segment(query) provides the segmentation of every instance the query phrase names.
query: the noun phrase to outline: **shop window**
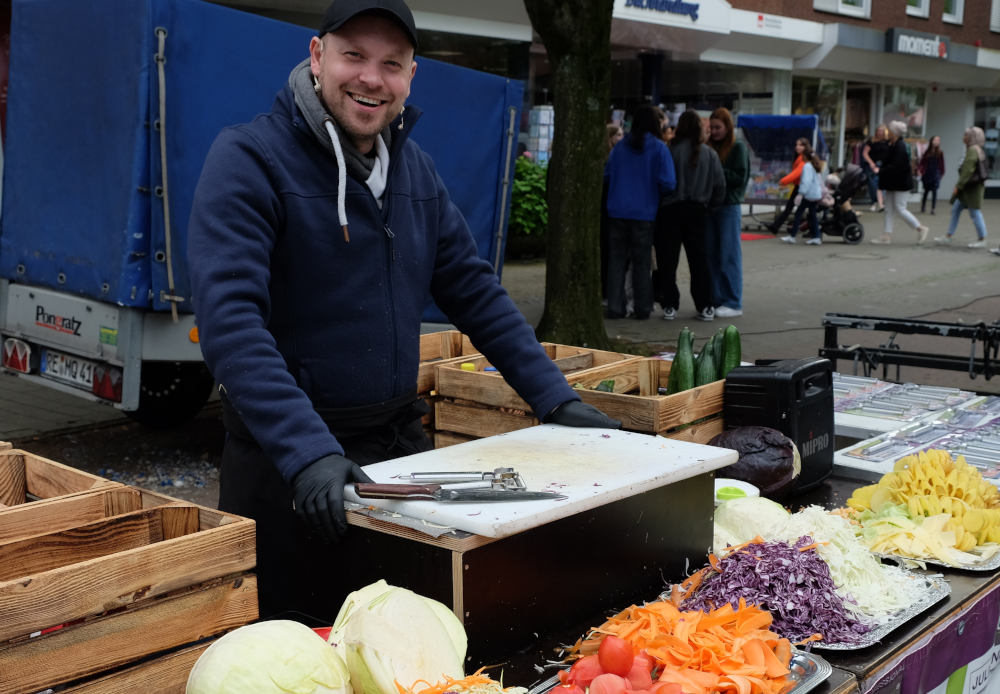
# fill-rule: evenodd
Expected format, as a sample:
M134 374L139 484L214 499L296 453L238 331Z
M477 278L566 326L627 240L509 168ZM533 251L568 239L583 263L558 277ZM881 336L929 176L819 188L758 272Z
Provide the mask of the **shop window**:
M986 138L984 149L990 168L990 179L1000 179L1000 168L997 164L998 146L1000 146L1000 97L977 97L976 102L974 124L984 130Z
M866 19L870 19L871 13L871 0L813 0L813 6L815 10L843 14Z
M944 22L956 24L962 24L964 12L964 0L944 0L944 8L942 18Z
M907 124L907 138L924 138L926 99L926 88L886 85L884 89L883 112L883 122L886 126L893 121L901 121Z
M792 113L796 115L818 115L820 129L830 151L830 166L835 169L841 165L841 124L845 83L840 80L804 77L792 77Z
M926 18L929 16L929 0L907 0L906 12L908 15Z

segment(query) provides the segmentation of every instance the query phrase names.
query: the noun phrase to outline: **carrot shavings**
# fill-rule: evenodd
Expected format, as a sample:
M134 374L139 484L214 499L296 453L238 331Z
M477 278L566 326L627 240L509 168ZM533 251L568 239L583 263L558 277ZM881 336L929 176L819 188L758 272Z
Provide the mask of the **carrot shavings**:
M448 692L470 692L476 690L480 692L494 692L498 694L502 692L523 692L527 690L516 688L503 689L500 683L483 674L485 668L481 668L473 674L461 679L454 679L445 675L445 681L433 685L423 679L413 683L411 687L407 688L395 682L398 694L415 694L418 690L420 694L444 694ZM419 690L418 685L427 685Z
M770 613L741 601L737 610L729 604L707 613L698 611L684 612L679 610L672 596L670 601L659 601L627 609L591 631L587 638L572 649L581 656L596 653L604 636L613 634L631 643L637 652L643 649L655 662L660 682L676 683L688 694L779 694L787 684L792 650L790 643L769 630L772 620ZM688 578L678 589L685 594L699 584L711 569L706 568ZM441 691L425 691L420 694L445 694Z
M822 545L828 545L830 542L815 542L809 545L798 548L798 552L804 552L813 549L815 549Z

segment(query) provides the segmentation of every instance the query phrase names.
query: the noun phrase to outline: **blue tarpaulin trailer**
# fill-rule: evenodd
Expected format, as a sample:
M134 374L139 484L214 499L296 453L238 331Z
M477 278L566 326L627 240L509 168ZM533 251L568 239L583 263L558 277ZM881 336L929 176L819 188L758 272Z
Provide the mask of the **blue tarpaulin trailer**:
M152 363L200 362L186 263L187 227L194 191L207 152L220 130L267 112L293 67L307 56L312 30L195 0L13 0L9 87L0 238L0 321L6 369L59 388L136 410ZM409 100L425 112L411 136L429 154L476 239L480 255L501 268L523 83L421 58ZM74 37L72 51L52 51L52 27L63 27ZM447 318L429 301L424 320L441 323Z

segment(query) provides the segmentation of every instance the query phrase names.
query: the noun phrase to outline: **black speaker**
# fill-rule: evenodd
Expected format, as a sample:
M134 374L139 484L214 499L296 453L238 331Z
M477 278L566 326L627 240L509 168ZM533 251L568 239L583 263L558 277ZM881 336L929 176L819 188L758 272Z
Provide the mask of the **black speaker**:
M799 450L802 466L795 492L803 492L815 487L832 474L834 455L834 419L832 369L830 361L822 357L794 360L758 361L755 366L735 367L727 376L725 386L725 415L727 427L762 426L779 430L793 441Z

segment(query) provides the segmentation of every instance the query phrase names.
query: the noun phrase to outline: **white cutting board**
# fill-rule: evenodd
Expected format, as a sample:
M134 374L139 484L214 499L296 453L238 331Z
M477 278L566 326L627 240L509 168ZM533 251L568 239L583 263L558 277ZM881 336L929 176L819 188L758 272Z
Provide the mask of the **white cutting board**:
M647 435L613 430L542 425L507 434L490 437L437 450L366 466L363 470L377 483L404 483L399 477L414 472L491 471L498 467L512 467L520 473L530 491L555 491L568 496L566 500L489 503L465 503L359 499L349 485L345 491L348 499L442 526L451 527L486 537L501 538L735 463L738 457L735 451Z

